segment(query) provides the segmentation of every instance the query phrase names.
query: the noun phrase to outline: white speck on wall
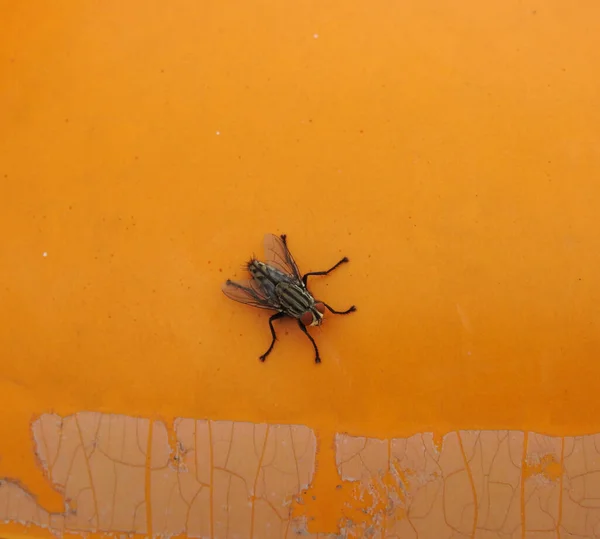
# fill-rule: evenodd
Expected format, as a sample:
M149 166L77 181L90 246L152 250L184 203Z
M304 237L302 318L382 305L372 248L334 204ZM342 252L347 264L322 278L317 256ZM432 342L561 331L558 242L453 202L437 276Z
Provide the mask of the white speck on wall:
M47 257L48 255L48 253L47 252L43 252L42 255L43 257Z
M320 34L317 33L313 34L313 38L316 39L320 38L319 37L319 35Z
M220 131L216 131L216 134L217 136L220 135Z

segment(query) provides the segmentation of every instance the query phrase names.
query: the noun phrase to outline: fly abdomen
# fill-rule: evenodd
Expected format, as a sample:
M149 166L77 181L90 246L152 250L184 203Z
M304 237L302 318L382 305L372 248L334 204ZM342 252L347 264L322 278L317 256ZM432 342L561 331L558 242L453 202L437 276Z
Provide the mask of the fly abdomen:
M310 294L306 290L295 284L287 282L279 282L276 287L275 292L278 298L282 308L287 314L296 318L300 318L301 316L312 308L314 304L314 300Z
M268 297L276 297L276 287L278 283L289 280L289 277L284 273L273 267L256 260L251 260L248 264L248 270L254 280L256 280Z

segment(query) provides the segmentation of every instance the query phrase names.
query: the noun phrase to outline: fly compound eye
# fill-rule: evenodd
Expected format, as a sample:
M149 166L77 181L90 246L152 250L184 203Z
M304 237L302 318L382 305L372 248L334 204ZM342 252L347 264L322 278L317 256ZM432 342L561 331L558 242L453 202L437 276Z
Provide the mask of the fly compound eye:
M316 310L320 312L323 316L325 313L325 307L323 303L319 302L318 301L315 305Z
M313 323L314 319L314 315L310 311L306 311L300 318L300 320L304 326L309 326Z

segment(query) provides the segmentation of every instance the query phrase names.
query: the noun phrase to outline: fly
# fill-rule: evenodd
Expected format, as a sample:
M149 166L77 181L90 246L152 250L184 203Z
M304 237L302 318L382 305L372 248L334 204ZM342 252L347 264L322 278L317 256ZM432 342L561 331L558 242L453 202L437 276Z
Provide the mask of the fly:
M307 331L307 326L321 326L326 308L333 314L345 315L357 310L354 305L345 311L337 311L324 302L316 300L307 288L308 276L326 275L349 261L346 256L328 270L307 273L302 276L288 248L286 235L277 236L272 234L266 234L264 241L266 261L262 262L253 257L245 266L251 277L243 281L227 280L222 287L224 294L231 299L255 307L277 311L269 319L272 340L268 350L258 358L263 362L271 352L277 339L273 322L286 316L297 320L298 326L311 342L315 352L315 363L321 362L318 348L313 338Z

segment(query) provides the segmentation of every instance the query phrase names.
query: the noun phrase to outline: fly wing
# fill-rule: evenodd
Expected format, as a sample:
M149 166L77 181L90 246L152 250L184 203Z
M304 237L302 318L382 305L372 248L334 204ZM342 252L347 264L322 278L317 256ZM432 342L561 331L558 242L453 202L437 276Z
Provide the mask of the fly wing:
M256 284L255 280L249 279L248 280L238 281L227 280L222 286L222 291L228 298L241 303L264 309L278 310L280 307L278 303L272 299L269 299L261 289Z
M295 261L282 237L271 234L266 234L264 239L265 261L268 264L295 278L297 281L301 282L301 274Z

